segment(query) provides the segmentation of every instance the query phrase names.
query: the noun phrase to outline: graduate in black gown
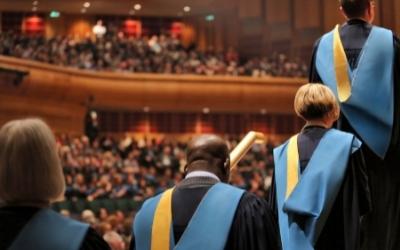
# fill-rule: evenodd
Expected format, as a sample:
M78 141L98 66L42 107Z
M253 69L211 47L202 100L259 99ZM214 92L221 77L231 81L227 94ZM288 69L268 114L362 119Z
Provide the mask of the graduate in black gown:
M336 184L338 189L337 194L324 193L329 195L328 200L334 201L330 207L323 208L327 215L321 215L318 221L322 225L322 229L315 243L307 249L330 250L357 250L360 246L360 220L370 209L370 196L368 182L362 150L358 149L349 156L347 166L344 171L344 176L341 183ZM298 135L297 140L299 171L300 175L299 182L304 181L310 181L305 177L303 180L303 175L307 169L309 163L320 144L321 140L329 133L333 132L342 136L341 133L350 135L334 129L329 129L337 118L331 118L335 115L328 115L333 112L333 105L336 101L332 93L326 87L321 85L307 84L302 87L296 95L295 108L299 116L306 120L306 125ZM276 159L282 159L277 150L274 151L275 165L275 170L270 195L270 203L276 215L282 215L283 213L279 211L277 183L286 182L285 178L277 180L278 172L279 167L285 167ZM315 199L321 195L303 194L304 198L300 207L306 206L313 201L308 201L307 196ZM324 187L314 179L310 179L314 183L309 183L312 189L320 190ZM290 242L283 247L284 250L296 250L290 244L293 240L294 236L288 236ZM324 157L322 161L316 163L322 166L327 166L328 157ZM301 214L299 219L295 220L302 228L302 223L307 223L307 217L304 217L305 222L301 222ZM281 237L284 242L285 238L281 230ZM280 225L285 224L280 217ZM341 155L340 159L347 157L346 155ZM337 167L336 163L334 161L332 166ZM332 152L326 152L328 156ZM297 245L300 249L304 249Z
M400 249L400 168L400 109L399 105L400 95L400 41L395 35L389 36L390 43L387 47L392 50L392 56L385 58L383 53L370 61L375 61L379 66L382 60L392 60L392 69L388 67L392 71L391 94L388 98L380 95L379 89L385 81L375 81L376 88L372 87L372 95L376 94L380 101L366 101L363 105L368 110L360 112L365 114L378 103L388 102L387 105L392 105L393 109L381 108L378 112L391 116L391 128L387 129L389 139L387 143L385 154L379 155L362 135L362 131L354 126L349 119L357 120L357 112L352 115L341 115L336 127L341 130L353 133L364 142L362 146L367 166L367 172L369 177L373 210L363 221L364 244L362 249ZM371 62L362 59L364 53L363 49L369 43L369 50L377 50L385 46L381 41L374 49L369 40L372 29L377 27L371 24L374 17L374 2L367 0L341 0L341 9L347 20L339 29L340 37L349 67L354 70ZM332 70L327 68L321 72L317 69L319 48L322 38L315 43L309 78L310 82L326 84L322 76L325 71ZM380 136L380 132L376 131L368 133ZM377 70L376 74L382 74L377 67L372 66ZM359 85L368 88L363 82L358 82Z
M39 212L40 208L33 206L6 206L0 208L0 250L4 250L8 249L21 231L28 222L32 219L35 214ZM93 228L89 228L85 236L81 246L79 250L90 250L111 249L108 245L103 239Z
M229 156L227 144L221 139L215 136L202 136L192 141L189 145L187 158L188 164L186 169L187 173L186 178L180 183L175 188L172 195L172 209L173 235L175 242L179 242L183 234L187 228L188 224L203 198L213 185L223 182L227 182L229 175ZM227 237L226 244L224 249L235 250L264 250L281 249L279 233L276 219L269 206L266 201L248 192L244 192L240 199ZM135 234L133 236L130 249L135 249ZM203 236L199 235L194 238L200 238ZM222 235L217 235L214 237L222 237ZM208 227L214 227L211 225L205 225Z
M62 216L51 210L51 203L59 199L63 196L65 188L64 176L57 152L55 139L50 129L44 122L38 119L14 120L4 125L0 130L0 250L42 250L47 249L70 250L106 250L110 249L107 243L88 225Z

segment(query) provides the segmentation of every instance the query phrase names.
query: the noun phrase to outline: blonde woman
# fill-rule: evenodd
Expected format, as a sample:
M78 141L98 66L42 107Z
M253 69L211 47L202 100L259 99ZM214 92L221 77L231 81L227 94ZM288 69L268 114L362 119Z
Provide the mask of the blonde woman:
M51 203L62 198L64 194L65 184L61 165L57 154L54 136L48 126L42 121L38 119L26 119L8 122L0 130L0 198L1 202L0 213L0 249L19 250L33 249L38 250L52 249L63 250L94 249L110 249L106 242L87 225L64 217L54 212L50 208Z
M370 199L367 178L362 153L360 149L361 143L354 135L336 130L331 128L338 118L340 110L335 97L329 88L321 84L306 84L299 89L295 97L294 108L297 115L303 119L306 123L302 131L274 150L275 171L273 189L271 193L271 202L279 219L279 224L283 249L288 250L306 249L358 250L360 245L360 219L370 208Z

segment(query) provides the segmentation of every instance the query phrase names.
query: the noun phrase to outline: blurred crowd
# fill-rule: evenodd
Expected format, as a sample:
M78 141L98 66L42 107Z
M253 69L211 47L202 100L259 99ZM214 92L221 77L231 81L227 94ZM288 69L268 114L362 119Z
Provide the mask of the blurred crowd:
M152 139L135 140L128 135L119 140L112 137L104 137L91 142L86 136L78 137L72 137L65 135L60 135L57 140L58 148L65 174L67 187L66 192L66 199L71 201L82 200L92 201L102 199L115 199L122 198L135 200L139 202L163 191L168 188L173 186L184 178L183 170L186 163L185 158L186 143ZM252 192L261 197L266 197L271 184L273 164L272 153L273 144L261 144L254 146L240 163L238 172L233 173L232 183ZM118 211L111 213L102 207L97 214L90 210L85 210L79 215L72 215L66 210L61 211L64 215L73 217L89 223L102 235L127 246L131 232L131 226L135 211L122 212ZM237 144L237 140L229 139L232 148Z
M121 34L115 35L108 35L95 39L88 38L79 41L69 37L55 37L48 40L42 36L27 36L10 32L0 34L0 54L58 65L90 70L119 71L153 73L184 74L250 76L258 77L267 76L303 77L307 75L307 65L298 58L290 58L286 55L277 53L267 56L242 60L234 49L230 48L223 52L209 51L201 52L193 48L184 48L179 39L164 35L138 38L130 37L125 37Z
M66 198L71 200L80 199L92 200L106 198L114 199L127 198L140 201L161 192L182 180L184 167L186 163L185 155L186 143L152 139L135 140L128 136L120 140L110 137L93 140L92 144L86 136L72 138L63 134L58 140L59 149L66 180ZM264 198L269 187L273 161L272 156L273 145L267 144L262 144L254 146L240 163L240 173L233 173L233 183ZM238 141L231 139L230 144L234 147Z

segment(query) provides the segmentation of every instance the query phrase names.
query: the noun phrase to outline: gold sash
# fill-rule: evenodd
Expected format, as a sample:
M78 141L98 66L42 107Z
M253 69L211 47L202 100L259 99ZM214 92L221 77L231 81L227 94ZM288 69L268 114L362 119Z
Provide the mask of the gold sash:
M286 198L288 198L297 184L299 179L299 168L298 170L299 160L298 145L297 143L298 139L298 135L295 135L289 140L287 152L287 177L286 194Z
M151 250L169 250L170 248L171 225L172 219L172 207L171 209L172 203L172 199L173 187L164 192L161 197L156 209L155 213L152 227Z
M339 29L339 25L337 25L334 31L333 44L335 72L336 76L337 87L338 97L340 102L346 102L350 98L351 94L351 86L350 79L348 71L348 62L346 56L340 36Z

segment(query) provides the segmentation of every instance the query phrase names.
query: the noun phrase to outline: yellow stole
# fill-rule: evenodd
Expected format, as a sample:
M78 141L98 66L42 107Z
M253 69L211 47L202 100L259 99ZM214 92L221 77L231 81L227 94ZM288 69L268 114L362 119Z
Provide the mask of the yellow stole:
M152 229L151 246L151 250L170 250L170 243L172 219L172 198L173 188L171 188L164 192L164 193L161 197L156 209L153 222Z
M340 102L346 102L350 98L351 94L351 84L349 75L348 70L348 62L346 56L340 36L339 29L339 25L337 25L334 30L333 47L335 71L336 77L338 97Z
M299 179L299 164L298 141L298 135L295 135L289 140L287 152L287 175L286 194L286 198L288 198L297 184Z

